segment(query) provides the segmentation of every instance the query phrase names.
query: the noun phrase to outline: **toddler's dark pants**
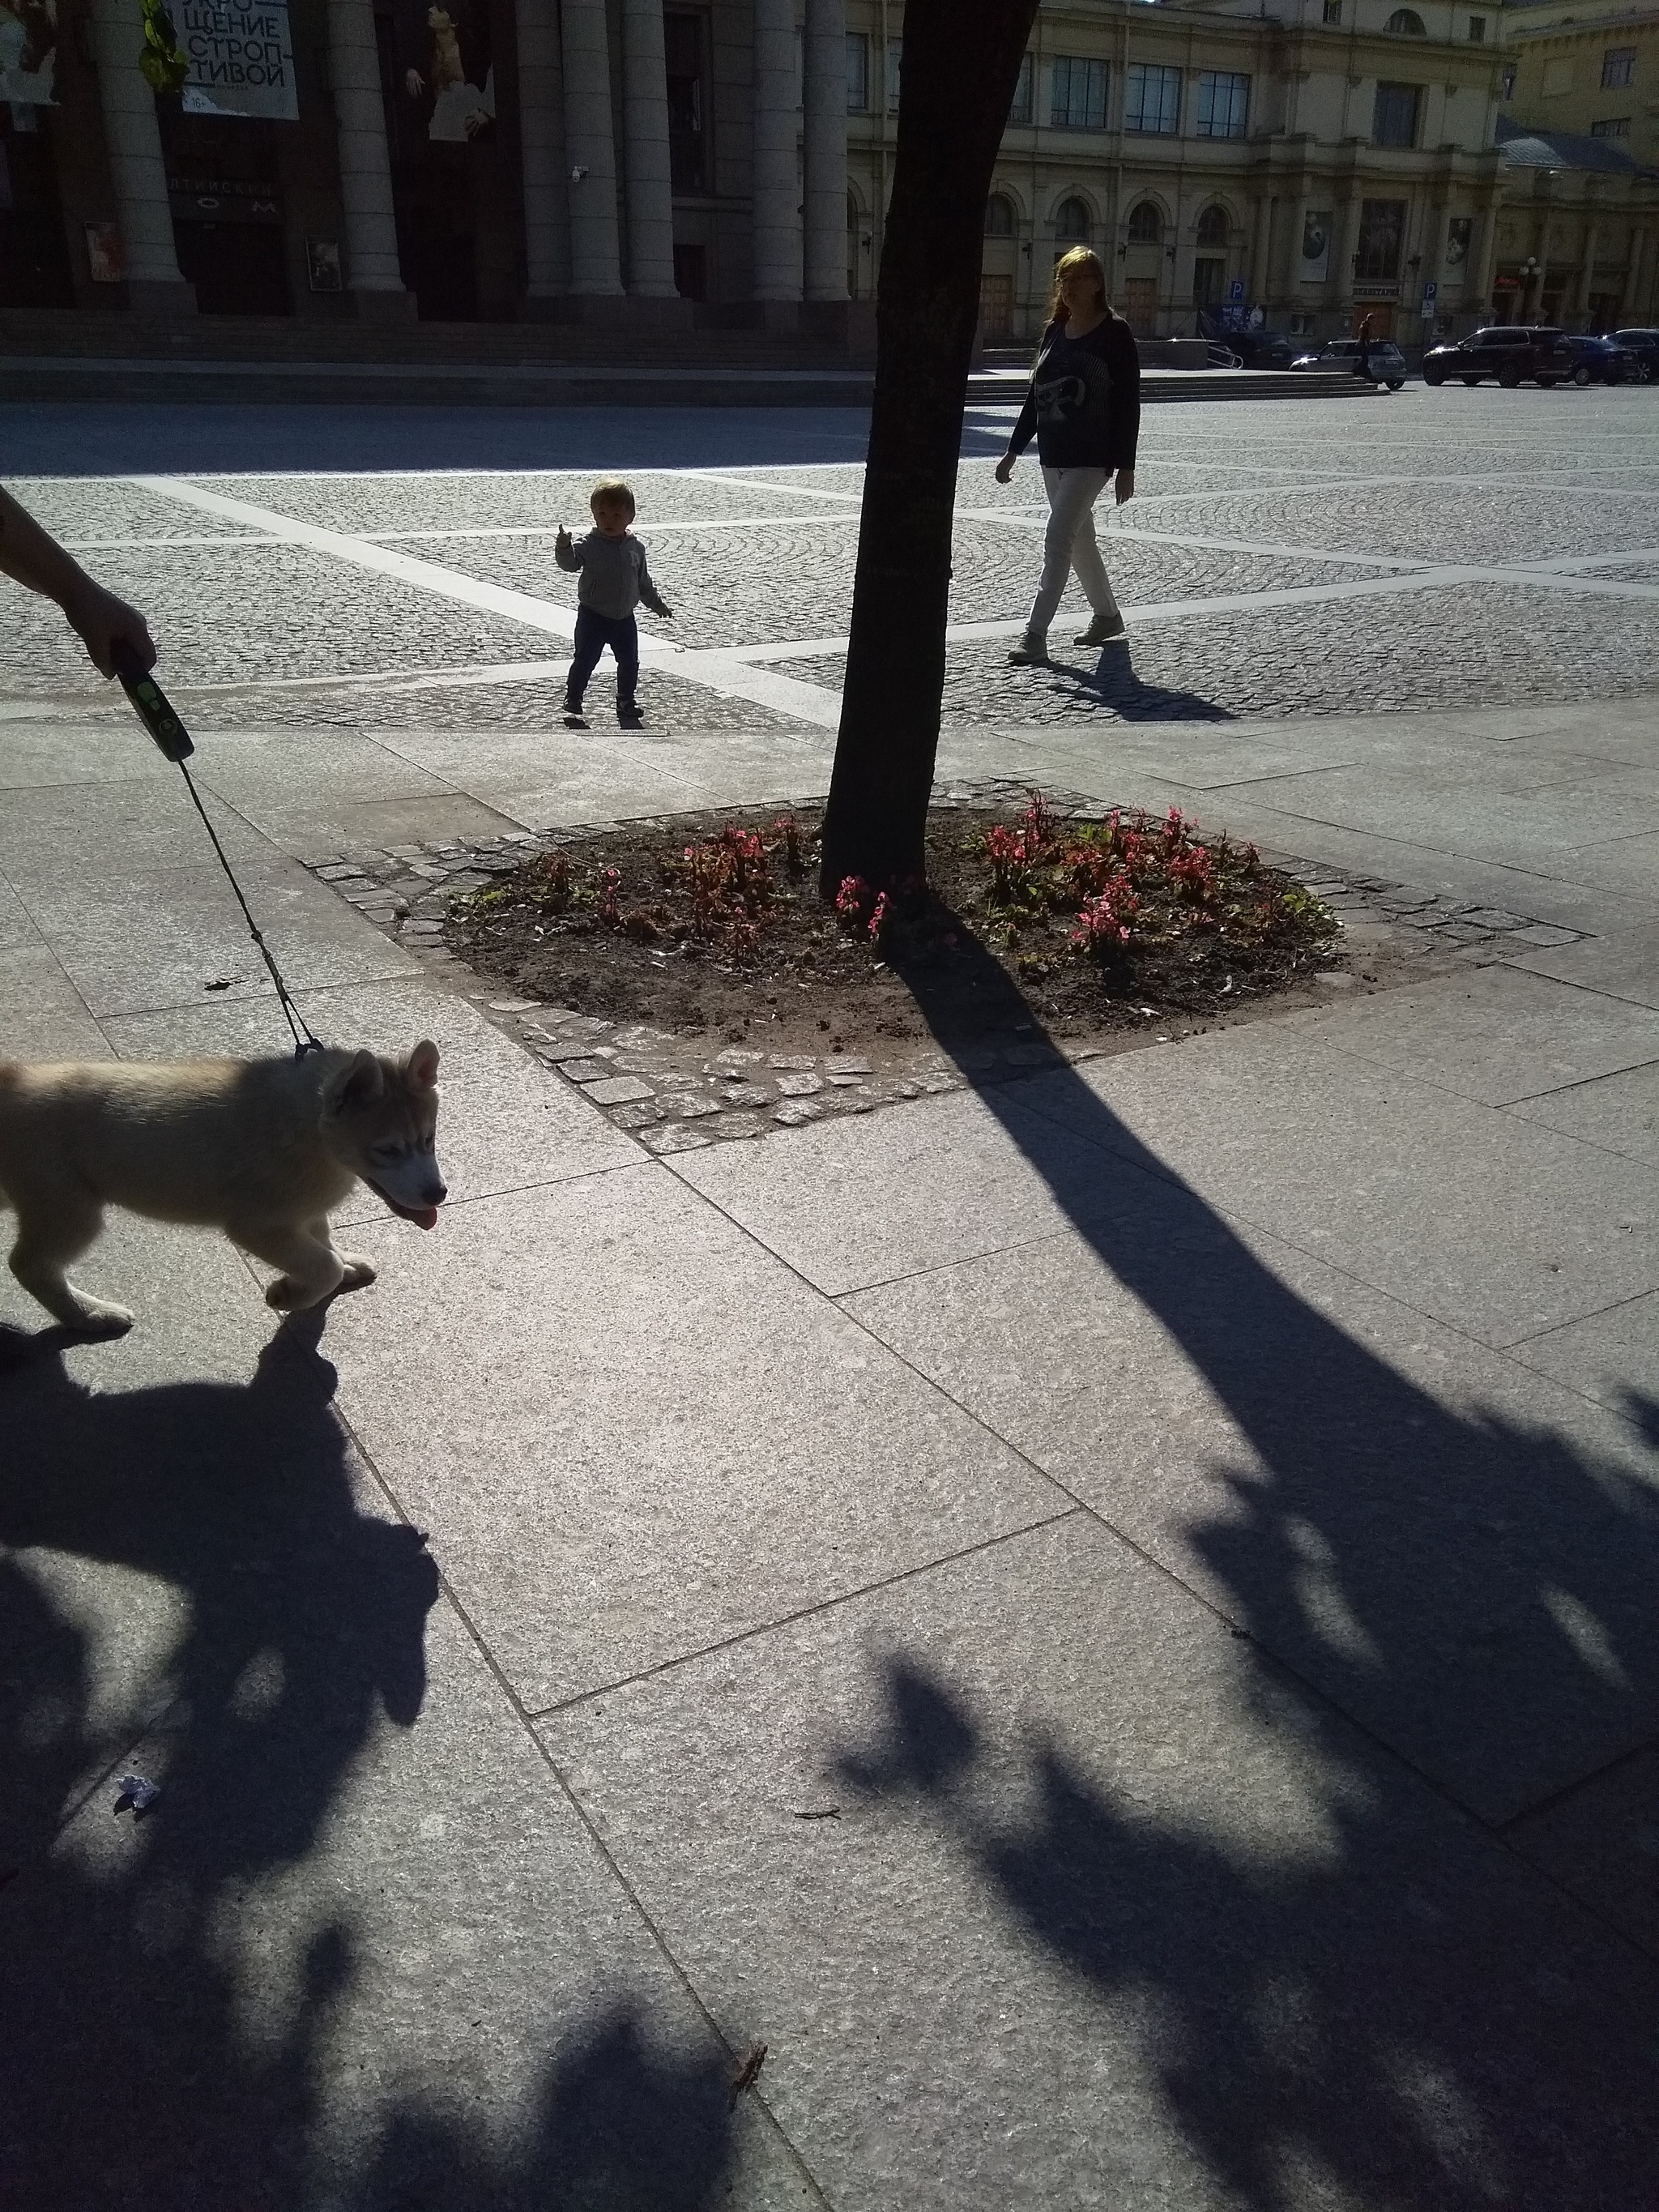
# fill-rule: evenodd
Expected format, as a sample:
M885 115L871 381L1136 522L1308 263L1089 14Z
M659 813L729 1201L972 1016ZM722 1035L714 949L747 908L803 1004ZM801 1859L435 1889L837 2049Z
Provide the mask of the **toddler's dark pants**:
M567 681L567 694L573 705L579 708L588 682L606 645L611 648L617 667L617 702L619 710L629 709L635 705L639 660L637 623L632 615L619 618L605 617L587 608L579 608L576 617L574 656Z

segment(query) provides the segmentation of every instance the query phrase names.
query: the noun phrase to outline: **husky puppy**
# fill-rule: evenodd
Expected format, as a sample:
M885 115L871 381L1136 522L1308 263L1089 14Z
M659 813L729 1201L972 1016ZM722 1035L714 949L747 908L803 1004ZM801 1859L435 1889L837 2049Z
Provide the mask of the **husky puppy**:
M291 1313L375 1279L368 1259L334 1249L327 1215L362 1181L398 1216L429 1230L447 1193L434 1158L439 1050L430 1041L418 1043L401 1063L366 1050L325 1049L296 1059L44 1065L0 1062L0 1197L15 1211L19 1228L9 1263L15 1278L64 1327L89 1335L118 1335L132 1326L131 1312L77 1290L64 1270L92 1245L109 1203L164 1221L217 1227L246 1251L282 1271L265 1294L273 1309Z

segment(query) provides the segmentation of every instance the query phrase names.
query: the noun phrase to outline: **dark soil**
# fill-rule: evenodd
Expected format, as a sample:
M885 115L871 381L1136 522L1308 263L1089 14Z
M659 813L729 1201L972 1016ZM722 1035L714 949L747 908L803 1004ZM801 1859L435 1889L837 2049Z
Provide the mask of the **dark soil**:
M616 1022L643 1022L675 1035L793 1044L820 1051L930 1037L947 1045L1038 1024L1058 1042L1146 1027L1148 1014L1210 1019L1237 1014L1341 963L1336 930L1329 912L1289 877L1188 823L1170 849L1206 872L1206 896L1165 876L1157 858L1164 825L1134 813L1120 817L1139 869L1128 939L1103 957L1074 946L1080 898L1059 857L1111 816L1045 817L1037 867L998 871L987 842L995 827L1017 836L1031 817L1016 807L935 807L927 826L928 889L871 938L869 895L847 919L818 901L817 878L817 808L735 810L577 834L451 907L445 940L472 969L526 997Z

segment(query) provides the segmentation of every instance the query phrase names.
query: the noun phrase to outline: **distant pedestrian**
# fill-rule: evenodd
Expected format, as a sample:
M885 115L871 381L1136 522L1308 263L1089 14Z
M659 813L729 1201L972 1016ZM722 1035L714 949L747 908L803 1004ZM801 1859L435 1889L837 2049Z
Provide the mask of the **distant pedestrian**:
M1373 327L1373 316L1368 312L1361 319L1357 333L1358 349L1354 372L1357 376L1366 380L1374 380L1370 356Z
M617 668L617 720L623 728L639 728L642 723L636 696L639 657L637 627L634 610L640 603L661 617L672 619L672 610L660 600L650 575L645 547L630 533L636 506L628 483L610 479L595 486L589 503L595 527L574 544L569 532L561 526L556 537L555 558L561 568L580 574L574 657L568 678L563 708L567 725L583 728L582 702L586 685L606 646L611 647Z
M1074 570L1092 610L1092 619L1075 642L1097 647L1121 640L1127 633L1098 550L1092 511L1097 500L1113 478L1119 506L1133 498L1140 404L1139 354L1129 325L1109 307L1104 266L1092 250L1075 247L1057 263L1048 321L1039 343L1028 397L994 474L1000 483L1010 482L1017 459L1035 433L1050 508L1041 576L1024 633L1007 658L1017 666L1047 660L1047 632L1059 605L1069 571Z

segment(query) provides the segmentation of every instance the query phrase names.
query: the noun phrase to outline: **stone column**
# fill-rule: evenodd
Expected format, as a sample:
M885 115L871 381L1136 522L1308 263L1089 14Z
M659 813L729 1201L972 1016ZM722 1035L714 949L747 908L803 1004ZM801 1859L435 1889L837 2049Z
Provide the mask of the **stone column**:
M196 296L179 272L154 94L137 67L143 33L137 11L118 0L94 0L94 24L100 101L118 226L125 258L129 300L135 310L179 315L196 313Z
M542 303L567 294L570 284L570 223L562 106L562 85L556 0L516 0L527 302Z
M803 271L800 181L797 152L799 117L797 84L793 0L755 0L755 26L752 176L754 296L762 302L799 302L802 296Z
M1590 294L1593 287L1595 262L1599 236L1597 222L1592 217L1586 221L1583 240L1582 265L1575 311L1581 315L1588 315Z
M347 289L355 297L360 314L381 320L412 316L415 302L404 286L399 263L383 96L372 0L328 0L329 64L345 228Z
M1647 242L1646 234L1633 224L1630 239L1625 282L1622 291L1620 308L1620 322L1623 326L1639 315L1642 290L1642 281Z
M806 0L805 123L805 292L808 301L847 301L847 83L845 0Z
M629 260L628 289L630 295L668 299L678 297L674 276L673 223L662 0L623 0L623 100Z
M578 297L618 297L622 293L609 51L605 0L562 0L565 155L569 166L571 290Z
M1460 303L1464 308L1474 307L1483 322L1491 317L1493 307L1492 295L1495 274L1498 224L1498 208L1494 198L1480 211L1480 242L1473 291L1466 290Z
M1269 257L1273 199L1266 192L1258 200L1249 285L1252 304L1264 304L1270 289Z
M1335 272L1338 298L1352 309L1357 307L1353 292L1357 280L1355 263L1358 250L1363 210L1363 191L1355 179L1352 196L1340 209L1340 243Z

